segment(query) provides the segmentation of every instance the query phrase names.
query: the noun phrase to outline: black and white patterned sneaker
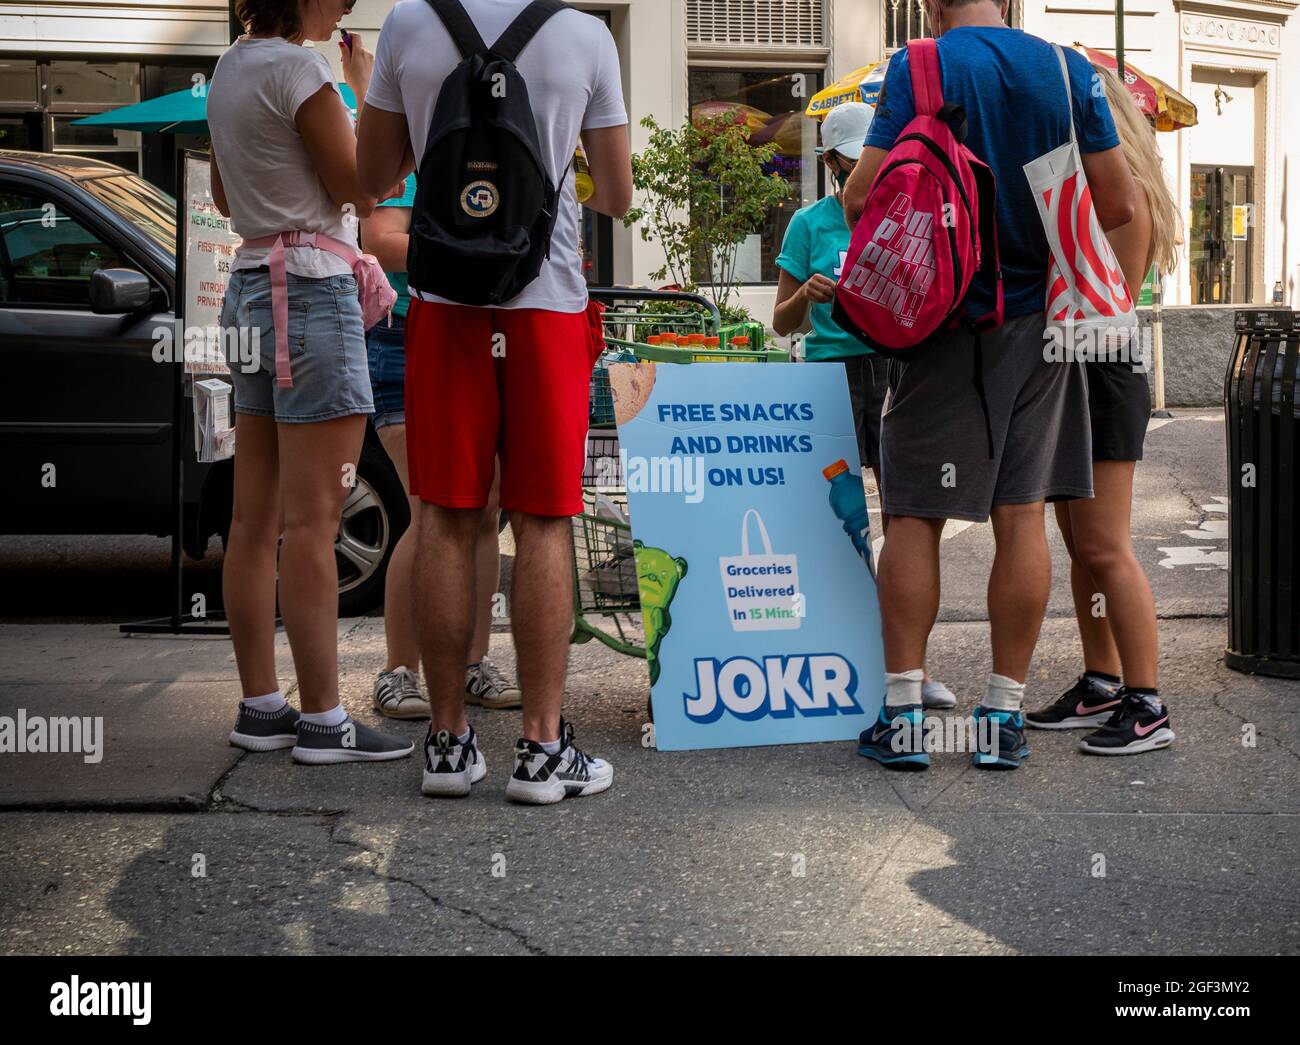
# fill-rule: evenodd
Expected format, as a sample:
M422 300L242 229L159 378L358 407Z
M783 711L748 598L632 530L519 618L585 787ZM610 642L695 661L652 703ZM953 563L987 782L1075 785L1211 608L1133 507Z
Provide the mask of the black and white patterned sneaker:
M467 668L465 686L467 704L478 705L488 709L507 709L518 708L522 706L521 690L509 685L496 667L485 656L480 663Z
M414 751L414 743L408 739L381 733L357 722L350 716L337 726L328 726L300 720L297 725L297 741L292 753L294 761L304 764L330 764L360 761L383 761L407 757Z
M425 719L431 716L430 704L421 691L418 674L403 666L399 666L390 671L380 672L375 681L373 692L374 707L384 716L396 719Z
M477 748L477 737L471 726L468 741L462 745L452 732L444 730L426 735L424 743L425 764L421 791L424 795L453 797L468 795L473 784L483 779L486 774L485 760Z
M539 742L521 738L515 746L515 769L507 784L505 797L514 801L533 804L558 804L563 798L591 795L607 790L612 784L613 768L607 761L589 756L575 746L573 727L561 719L560 751L549 755Z
M276 712L260 711L249 707L241 702L236 726L229 736L230 745L252 752L261 752L281 749L294 746L297 738L296 726L299 718L299 712L287 704Z

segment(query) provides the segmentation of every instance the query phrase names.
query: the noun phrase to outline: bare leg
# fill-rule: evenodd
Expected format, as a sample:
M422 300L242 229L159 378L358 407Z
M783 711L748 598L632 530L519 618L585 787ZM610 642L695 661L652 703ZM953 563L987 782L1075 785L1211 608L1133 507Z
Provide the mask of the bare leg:
M498 461L488 503L481 515L475 549L476 589L476 603L474 611L474 629L467 663L478 664L489 651L493 602L500 583L499 502L500 466Z
M279 425L277 433L281 462L280 469L284 527L280 556L280 607L297 674L302 710L310 714L330 710L339 703L337 661L338 571L334 547L342 508L352 488L344 480L355 471L365 431L365 415L359 414L317 423Z
M1085 669L1120 677L1122 671L1119 655L1105 615L1094 615L1094 595L1102 590L1079 560L1074 542L1070 506L1073 501L1061 501L1054 506L1059 528L1071 559L1070 572L1070 583L1082 648Z
M558 740L569 640L572 630L572 525L569 517L544 517L511 511L511 523L518 549L514 569L511 619L517 655L519 681L523 703L523 737L542 742Z
M385 589L384 620L387 655L384 671L391 671L400 665L417 672L419 665L419 645L415 626L412 587L418 526L419 500L409 496L406 445L406 426L402 424L384 426L377 433L397 472L407 493L412 521L395 546L388 566Z
M928 637L937 617L940 596L939 541L944 521L904 516L891 517L889 535L886 540L889 552L881 557L878 572L886 671L901 672L918 668L924 663Z
M1094 461L1094 499L1070 501L1070 520L1076 554L1096 586L1091 589L1104 595L1104 613L1122 669L1124 684L1137 688L1157 688L1157 633L1156 610L1149 582L1133 551L1131 536L1131 503L1134 462Z
M279 688L275 663L276 555L281 526L276 425L271 418L247 414L237 414L238 447L234 460L234 491L232 520L225 550L222 573L223 598L244 698L271 694Z
M475 540L482 509L453 509L423 502L419 504L415 573L418 578L414 594L415 618L431 707L431 732L446 730L462 736L468 729L464 703L465 668L472 634L476 587L473 569Z
M1028 504L995 506L991 513L996 549L988 586L987 600L991 635L993 672L1024 683L1041 628L1050 592L1050 557L1046 543L1044 501Z

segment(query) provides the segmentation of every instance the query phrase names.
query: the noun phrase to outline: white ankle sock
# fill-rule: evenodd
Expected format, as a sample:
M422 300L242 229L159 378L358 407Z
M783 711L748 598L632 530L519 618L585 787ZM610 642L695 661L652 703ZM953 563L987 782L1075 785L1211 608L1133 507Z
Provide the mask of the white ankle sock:
M990 673L986 695L982 703L985 708L1009 711L1019 711L1022 705L1025 684L995 673Z
M539 743L543 750L549 755L560 753L562 741L558 738L557 740Z
M922 667L898 673L885 672L886 695L885 701L886 707L895 707L922 704L922 687L924 672Z
M241 703L253 710L265 712L277 712L286 706L287 702L279 689L271 693L260 696L242 698Z
M324 712L314 713L305 713L301 715L301 721L326 726L337 726L347 720L347 714L340 703L333 708Z

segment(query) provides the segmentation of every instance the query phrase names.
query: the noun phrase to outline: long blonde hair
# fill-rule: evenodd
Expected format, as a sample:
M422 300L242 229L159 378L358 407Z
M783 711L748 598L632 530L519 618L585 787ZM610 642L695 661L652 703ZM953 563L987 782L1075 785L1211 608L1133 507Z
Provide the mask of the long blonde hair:
M1156 146L1155 131L1114 71L1094 63L1094 68L1101 79L1118 134L1122 151L1136 181L1146 196L1152 220L1152 241L1148 268L1152 262L1164 273L1172 271L1177 261L1177 244L1181 242L1180 227L1181 215L1169 189L1161 156Z

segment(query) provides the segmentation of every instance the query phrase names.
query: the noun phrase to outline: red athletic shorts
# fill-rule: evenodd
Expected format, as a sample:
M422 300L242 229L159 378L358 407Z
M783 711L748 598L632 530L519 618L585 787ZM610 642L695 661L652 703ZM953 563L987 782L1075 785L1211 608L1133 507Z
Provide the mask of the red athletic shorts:
M501 462L500 504L503 509L545 516L571 516L582 510L581 487L589 413L589 382L594 363L603 348L602 305L592 301L583 312L565 313L536 309L497 309L427 302L412 296L405 326L405 413L410 491L424 501L450 508L482 508L487 502L498 454Z

